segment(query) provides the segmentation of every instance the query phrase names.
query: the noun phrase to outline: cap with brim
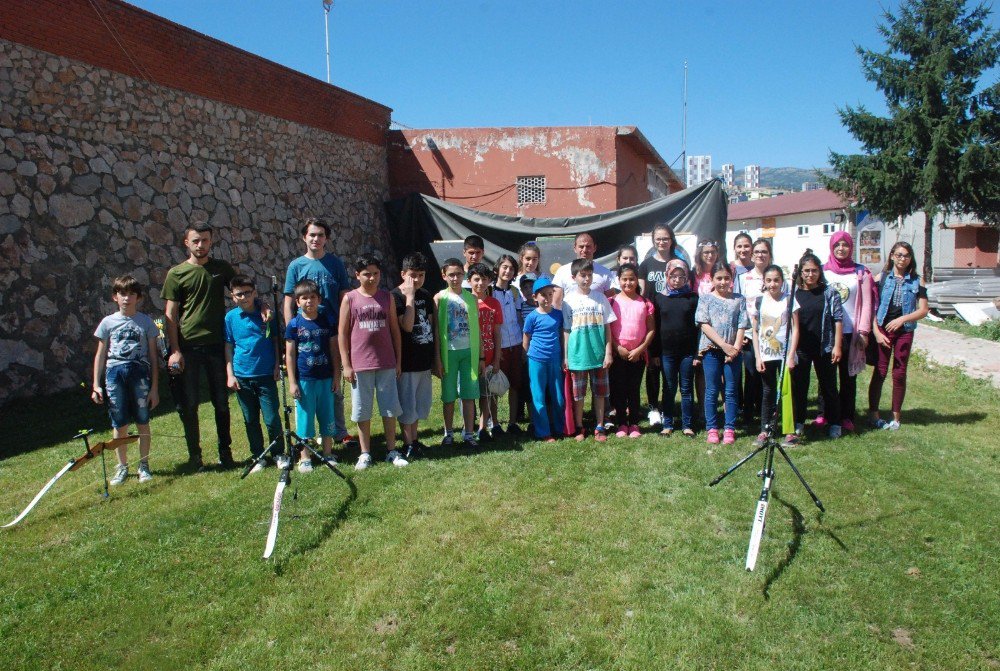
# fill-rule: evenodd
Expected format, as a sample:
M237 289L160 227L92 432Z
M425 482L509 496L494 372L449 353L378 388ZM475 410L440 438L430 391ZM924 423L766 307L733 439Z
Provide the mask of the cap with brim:
M547 277L543 277L536 280L533 285L533 294L537 294L543 289L547 287L553 286L551 279Z

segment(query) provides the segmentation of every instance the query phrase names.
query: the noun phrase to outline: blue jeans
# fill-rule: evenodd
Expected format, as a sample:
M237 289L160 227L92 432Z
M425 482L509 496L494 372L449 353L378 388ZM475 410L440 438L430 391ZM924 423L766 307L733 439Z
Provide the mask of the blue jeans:
M693 355L662 355L661 362L665 385L662 408L662 424L664 428L674 429L674 420L675 398L679 386L681 394L681 429L692 429L692 424L694 404L693 391L694 384Z
M261 413L267 429L269 442L277 442L276 448L271 454L279 454L283 452L284 443L279 412L279 402L276 384L272 376L237 378L241 388L236 392L246 425L246 431L250 450L253 457L259 457L265 448L260 423Z
M712 348L704 354L703 362L705 381L705 417L707 429L717 429L717 400L721 384L724 380L725 398L725 429L735 430L738 411L738 398L742 375L742 351L737 355L733 361L725 362L725 354L720 350Z
M564 434L564 425L563 416L565 404L563 396L563 373L560 359L541 361L528 358L528 375L531 392L531 417L536 438L543 439L555 435Z
M112 426L118 428L128 426L132 420L138 425L148 425L150 421L148 398L151 387L151 372L149 366L139 361L131 361L106 368L105 379L106 399Z

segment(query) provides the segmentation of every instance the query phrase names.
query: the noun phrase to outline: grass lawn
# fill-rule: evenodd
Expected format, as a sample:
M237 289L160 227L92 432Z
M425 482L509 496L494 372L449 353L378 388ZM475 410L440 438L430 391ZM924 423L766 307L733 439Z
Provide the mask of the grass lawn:
M959 317L946 317L941 321L931 322L930 325L939 328L945 329L965 335L995 341L1000 341L1000 322L994 321L988 321L981 325L977 326L971 324Z
M752 513L760 490L757 460L712 489L706 483L750 449L745 436L734 449L676 437L577 443L493 443L476 454L439 452L402 470L380 463L364 474L345 468L358 493L324 470L292 478L273 561L261 560L277 472L273 468L240 482L237 472L179 473L186 456L179 419L164 410L153 420L153 482L140 486L134 477L102 501L99 462L65 476L18 528L0 531L0 635L3 669L773 669L994 669L1000 666L1000 516L1000 395L983 384L913 360L902 430L812 442L790 453L828 510L821 515L783 462L779 463L768 524L755 573L743 569ZM0 518L10 520L79 447L66 439L82 426L107 427L106 419L78 393L3 408L4 445L0 467ZM242 420L233 398L235 452L246 454ZM438 407L423 439L436 444L440 424ZM210 405L204 404L201 424L211 432Z

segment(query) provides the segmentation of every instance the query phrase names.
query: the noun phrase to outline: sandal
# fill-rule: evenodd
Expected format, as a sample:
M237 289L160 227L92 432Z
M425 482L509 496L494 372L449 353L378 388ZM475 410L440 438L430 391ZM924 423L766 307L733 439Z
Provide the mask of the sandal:
M682 434L686 437L690 438L694 438L696 434L695 433L692 429L688 428L682 431Z
M663 428L659 433L660 436L667 437L671 436L673 432L673 428Z

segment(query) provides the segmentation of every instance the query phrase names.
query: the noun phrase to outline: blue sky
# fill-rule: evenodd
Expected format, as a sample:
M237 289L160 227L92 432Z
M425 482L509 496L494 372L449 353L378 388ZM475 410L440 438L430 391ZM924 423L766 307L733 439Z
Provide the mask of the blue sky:
M670 164L680 155L684 65L688 61L688 154L712 154L714 170L726 162L807 168L827 166L829 149L851 153L859 148L839 123L836 106L863 103L876 112L885 110L876 89L861 75L855 44L882 50L883 42L876 29L883 7L895 8L899 1L841 0L834 2L763 0L748 2L695 2L674 0L564 1L533 0L336 0L329 17L332 83L391 107L395 121L414 128L556 125L637 125ZM136 5L238 47L324 80L326 76L322 0L132 0Z

